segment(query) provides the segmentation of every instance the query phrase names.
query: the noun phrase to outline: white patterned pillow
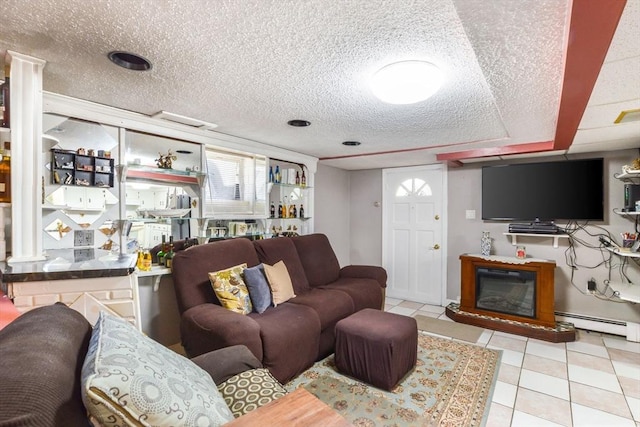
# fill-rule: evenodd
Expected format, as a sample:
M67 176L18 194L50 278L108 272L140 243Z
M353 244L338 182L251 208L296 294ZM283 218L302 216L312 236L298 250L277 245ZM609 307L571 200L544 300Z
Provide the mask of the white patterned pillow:
M124 426L128 425L143 426L218 426L234 419L211 377L197 365L142 334L126 320L101 312L93 331L88 352L82 370L82 399L89 413L105 426Z

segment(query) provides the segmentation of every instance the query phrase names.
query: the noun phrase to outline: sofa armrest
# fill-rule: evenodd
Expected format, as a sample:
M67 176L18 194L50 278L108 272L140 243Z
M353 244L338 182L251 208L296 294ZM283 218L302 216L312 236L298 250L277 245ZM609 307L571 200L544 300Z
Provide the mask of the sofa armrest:
M187 354L191 358L214 350L235 345L245 345L260 362L263 358L262 343L260 335L260 326L251 317L233 312L215 304L208 303L195 306L185 311L181 317L181 330L182 344Z
M386 288L387 280L387 273L385 269L381 267L377 266L359 265L349 265L341 268L340 273L340 277L359 278L364 278L373 279L377 281L382 288Z
M262 367L261 363L251 352L245 345L236 345L229 347L223 348L199 355L192 359L193 362L210 374L215 384L219 385L231 377L245 371Z

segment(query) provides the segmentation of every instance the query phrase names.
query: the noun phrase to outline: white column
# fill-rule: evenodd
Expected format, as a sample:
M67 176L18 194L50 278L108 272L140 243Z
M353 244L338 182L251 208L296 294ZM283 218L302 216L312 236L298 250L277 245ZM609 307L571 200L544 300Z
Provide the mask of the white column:
M12 241L11 256L8 260L9 263L33 261L45 259L43 252L42 219L42 181L43 177L42 128L43 101L42 86L45 61L8 50L5 57L5 62L11 65L10 82L11 106L10 127L11 131L12 205Z

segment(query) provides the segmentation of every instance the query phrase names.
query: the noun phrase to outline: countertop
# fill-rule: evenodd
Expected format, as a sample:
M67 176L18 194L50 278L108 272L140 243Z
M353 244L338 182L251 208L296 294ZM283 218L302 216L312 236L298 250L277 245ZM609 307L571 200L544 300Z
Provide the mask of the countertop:
M0 261L0 280L5 283L57 280L81 279L124 276L132 274L135 270L137 258L135 254L128 254L124 255L112 254L108 251L91 248L84 248L80 249L66 249L46 250L46 260L34 262L24 262L9 264Z

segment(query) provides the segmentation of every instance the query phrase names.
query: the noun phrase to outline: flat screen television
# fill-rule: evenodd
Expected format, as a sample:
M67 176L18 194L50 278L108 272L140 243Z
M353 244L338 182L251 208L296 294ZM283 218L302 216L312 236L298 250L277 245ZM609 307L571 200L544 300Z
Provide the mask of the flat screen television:
M604 219L604 205L603 158L493 166L482 167L482 220L540 221L571 220L593 220L600 221Z

